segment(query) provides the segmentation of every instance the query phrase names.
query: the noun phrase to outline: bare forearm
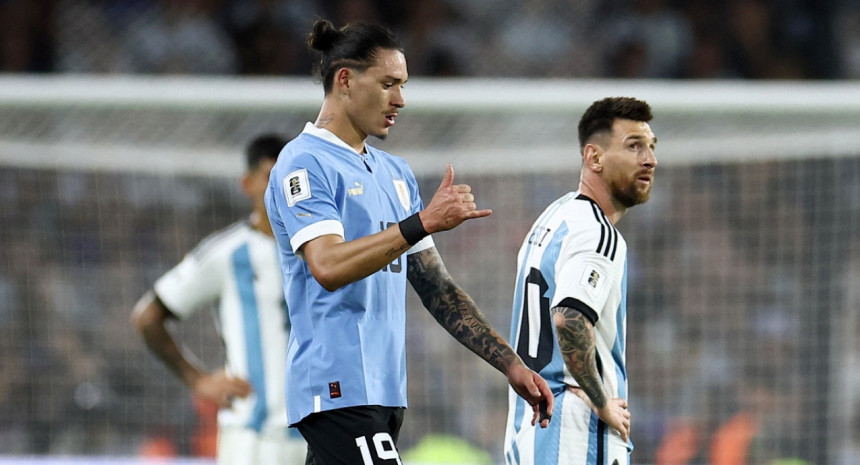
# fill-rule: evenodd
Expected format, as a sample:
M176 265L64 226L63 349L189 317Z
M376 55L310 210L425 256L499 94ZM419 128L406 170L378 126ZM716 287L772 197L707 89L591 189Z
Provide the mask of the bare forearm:
M165 326L169 313L160 301L155 297L153 292L149 292L138 303L132 315L132 323L143 338L145 343L152 353L156 355L164 364L170 370L186 384L190 386L204 373L187 358L181 348Z
M341 237L332 235L320 237L309 242L303 246L306 259L315 278L327 289L331 291L364 278L382 269L402 255L410 246L403 237L398 226L394 225L381 232L346 242Z
M381 232L346 242L338 236L330 235L317 238L305 244L303 251L311 272L324 288L331 291L364 278L380 270L399 257L411 247L404 237L413 238L412 243L429 234L452 229L467 220L489 216L493 212L489 209L477 210L474 197L470 186L463 184L453 185L454 176L453 167L449 164L446 168L446 175L427 207L418 213L418 230L408 219L395 224L379 225ZM402 231L400 227L405 227L408 231Z
M507 373L512 364L523 364L510 346L494 330L469 295L455 284L445 268L435 247L409 256L408 261L408 274L410 282L418 294L424 305L437 322L461 343L503 373Z
M597 409L606 406L608 398L603 386L597 366L593 324L581 313L574 309L566 307L555 307L551 310L553 319L557 332L560 350L564 360L571 374Z
M144 329L142 334L145 342L151 351L175 374L187 385L192 386L196 380L202 375L202 371L192 364L183 354L181 349L166 329L157 327L153 325Z

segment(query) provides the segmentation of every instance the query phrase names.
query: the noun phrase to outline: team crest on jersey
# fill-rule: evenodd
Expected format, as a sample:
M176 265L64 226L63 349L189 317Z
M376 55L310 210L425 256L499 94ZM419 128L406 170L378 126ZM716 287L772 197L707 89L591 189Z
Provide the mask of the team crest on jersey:
M306 169L301 169L291 172L284 180L284 184L283 186L286 198L289 206L295 205L298 201L310 198L311 194L308 178L308 174Z
M398 195L400 202L403 207L407 212L411 210L411 204L409 190L405 180L395 179L393 181L395 189Z

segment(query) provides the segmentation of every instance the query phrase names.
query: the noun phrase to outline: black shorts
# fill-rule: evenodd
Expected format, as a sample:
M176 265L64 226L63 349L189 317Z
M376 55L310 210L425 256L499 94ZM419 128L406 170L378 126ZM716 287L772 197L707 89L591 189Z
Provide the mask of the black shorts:
M399 407L386 407L374 405L350 407L320 412L309 415L296 425L308 444L307 465L402 465L396 445L403 420L405 408Z

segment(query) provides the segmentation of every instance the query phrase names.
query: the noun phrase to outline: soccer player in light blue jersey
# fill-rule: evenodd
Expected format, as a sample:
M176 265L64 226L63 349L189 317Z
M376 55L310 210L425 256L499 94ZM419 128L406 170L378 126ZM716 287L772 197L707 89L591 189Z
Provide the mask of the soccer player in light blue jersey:
M518 255L518 271L513 306L511 341L522 359L548 381L555 397L556 415L548 429L534 429L523 403L511 393L505 443L505 458L508 465L629 465L632 446L629 438L631 417L627 407L626 329L627 307L627 245L615 225L630 208L646 201L649 197L657 161L654 154L656 139L648 123L652 117L648 103L630 98L608 98L592 103L578 123L582 162L579 190L565 195L550 205L538 218L523 242Z
M552 411L552 397L546 382L530 369L488 323L471 298L450 278L429 234L452 229L466 220L491 215L491 210L478 210L469 185L455 184L453 168L449 165L439 188L425 209L413 172L404 160L366 144L367 136L385 137L405 104L402 88L408 77L404 53L394 36L382 27L357 23L336 30L329 21L319 20L309 36L308 45L322 55L317 68L325 94L318 118L284 148L271 176L266 203L279 248L292 329L287 356L287 393L290 425L295 425L309 443L308 464L401 464L396 444L406 405L406 285L408 280L434 318L455 338L507 376L510 386L531 405L533 423L538 421L541 401Z
M287 426L284 372L289 323L285 306L276 245L263 201L271 170L287 140L279 135L267 134L255 138L246 149L247 170L242 179L243 190L252 202L252 212L249 217L211 235L203 241L177 265L156 281L153 289L141 298L132 314L132 321L149 348L199 397L219 404L217 449L216 456L219 465L288 465L305 463L306 445L301 436ZM171 335L166 326L169 320L184 318L214 302L218 305L218 323L226 354L225 367L211 372L199 367Z

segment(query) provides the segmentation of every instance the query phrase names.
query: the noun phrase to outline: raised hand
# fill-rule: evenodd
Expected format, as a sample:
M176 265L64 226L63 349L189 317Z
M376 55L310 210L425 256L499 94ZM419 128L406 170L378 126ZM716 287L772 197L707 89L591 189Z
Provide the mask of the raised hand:
M453 166L449 163L446 167L446 172L441 184L428 205L419 214L424 229L429 233L450 230L469 219L485 217L491 214L493 210L487 209L478 210L470 186L465 184L453 184L454 178Z

